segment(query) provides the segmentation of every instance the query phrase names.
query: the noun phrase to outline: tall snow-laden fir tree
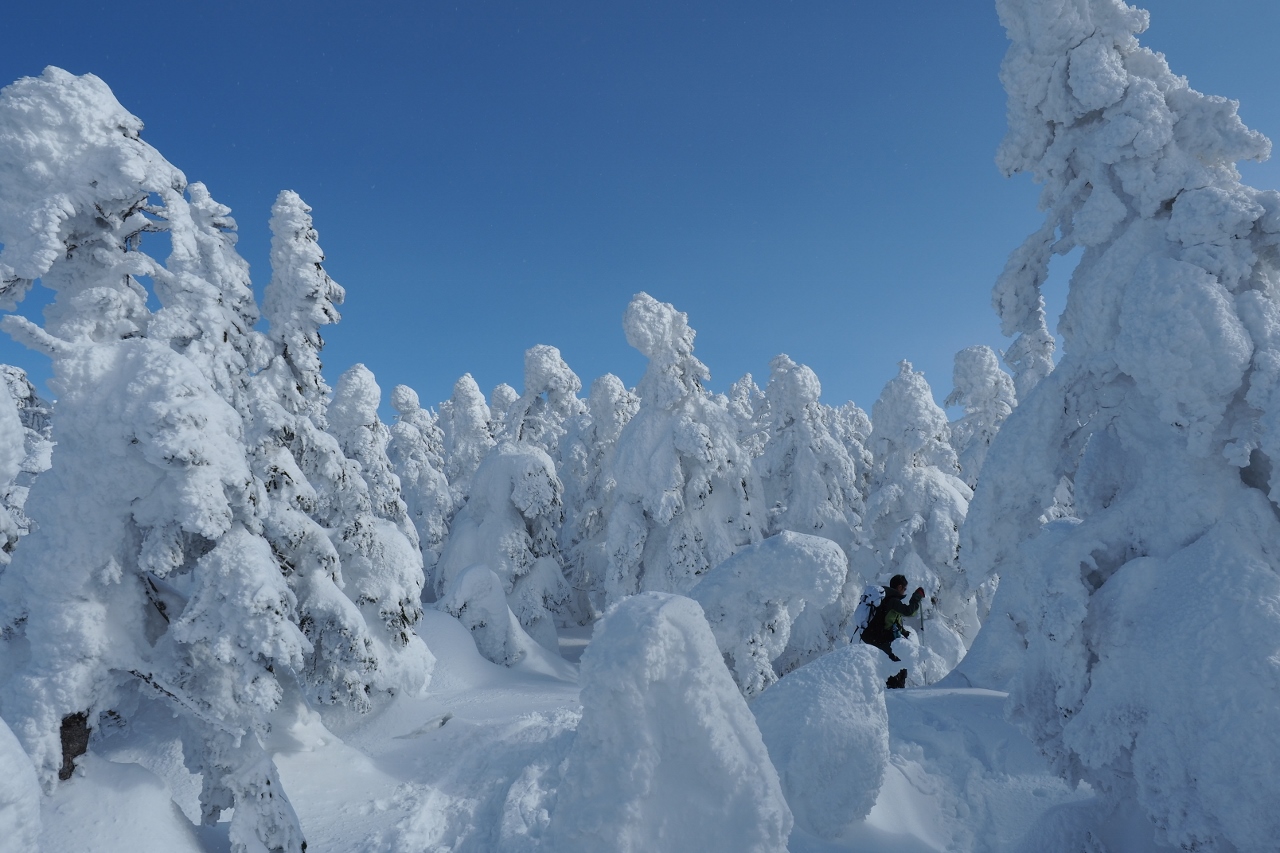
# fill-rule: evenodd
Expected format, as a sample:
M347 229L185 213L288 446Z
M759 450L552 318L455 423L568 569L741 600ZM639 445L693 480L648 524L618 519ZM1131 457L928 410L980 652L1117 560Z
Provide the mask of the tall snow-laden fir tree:
M971 346L957 353L954 362L952 391L945 401L947 406L963 406L964 416L951 423L951 441L956 453L962 478L971 489L975 487L992 440L1017 403L1013 380L1000 367L996 354L987 346Z
M857 480L857 468L844 445L832 435L819 399L822 387L814 371L782 354L771 360L771 376L765 392L768 415L767 440L755 462L768 512L766 534L771 535L784 530L819 536L837 543L847 555L859 547L858 535L864 506Z
M417 393L406 385L397 385L392 389L391 402L397 413L397 421L390 428L391 437L387 449L387 455L401 483L401 493L406 505L409 517L416 529L423 559L426 589L434 589L433 573L446 539L450 522L457 508L444 473L443 434L433 413L422 408Z
M837 439L830 427L829 410L820 403L821 385L814 371L782 354L771 360L771 378L765 390L762 411L767 412L765 445L753 463L768 510L766 534L771 536L786 531L818 536L836 543L852 565L859 562L853 555L863 546L861 527L865 505L857 466L844 443ZM807 607L799 614L793 634L794 648L782 667L794 667L830 649L847 631L847 623L857 605L864 581L855 572L841 578L846 587L838 598L819 607Z
M959 662L979 628L974 593L969 589L960 560L959 534L972 493L959 477L959 466L950 443L947 416L935 402L925 377L903 360L898 376L888 382L872 409L873 430L870 439L876 463L862 533L876 562L864 564L863 576L869 580L877 576L885 584L893 574L905 574L910 584L924 586L928 595L925 616L937 616L922 637L917 635L921 657L911 668L913 683L937 681Z
M338 321L336 305L346 294L322 269L323 256L308 208L294 192L283 191L272 210L272 279L265 293L264 310L277 355L260 376L265 394L276 393L277 407L265 407L271 430L290 452L301 480L285 481L290 473L279 467L278 481L290 492L294 508L306 514L330 539L338 562L315 537L316 530L291 513L281 531L288 537L276 547L289 553L296 545L302 549L297 555L307 567L308 591L314 595L315 616L303 625L317 634L316 647L325 653L308 662L312 682L318 685L317 698L367 707L369 690L417 693L428 681L435 660L413 629L421 617L422 561L416 545L406 535L416 536L396 492L398 486L382 451L385 436L370 421L369 398L380 393L370 377L356 371L335 411L352 452L366 453L376 484L372 490L359 462L346 456L338 439L324 429L328 424L327 386L320 372L321 326ZM359 611L354 611L333 595L336 586ZM305 600L304 611L310 613L311 599ZM277 454L281 466L291 462Z
M564 486L565 518L559 535L560 549L566 563L567 579L573 590L570 611L582 625L597 617L604 609L604 582L608 560L606 537L607 514L616 484L610 476L618 439L639 408L639 399L615 375L607 374L592 382L585 411L568 421L562 443L559 476Z
M63 728L93 728L101 713L128 705L130 694L168 702L187 728L184 751L188 766L202 775L202 807L207 821L232 806L231 848L300 851L305 843L274 766L257 741L282 693L280 682L299 670L310 646L294 623L295 601L262 534L239 413L221 397L196 363L170 347L170 337L147 338L151 318L138 274L165 281L172 274L140 249L143 234L166 227L147 215L149 197L174 198L187 186L183 175L140 138L141 122L124 110L100 80L50 68L39 78L26 78L0 92L0 176L0 275L10 307L36 277L57 293L43 329L21 317L6 317L5 329L52 358L58 400L53 467L34 483L27 507L37 526L0 581L0 618L8 653L22 649L0 691L0 706L28 750L47 789L69 774L75 755L63 753Z
M1159 843L1206 851L1265 849L1280 835L1277 779L1269 770L1280 756L1280 659L1274 652L1280 629L1280 204L1280 193L1242 186L1234 161L1268 156L1269 141L1240 122L1235 101L1200 94L1134 37L1148 26L1148 14L1116 0L1001 0L998 10L1011 42L1001 73L1009 98L1009 130L998 155L1005 173L1027 172L1044 185L1045 230L1061 234L1056 250L1082 249L1059 326L1064 354L1058 368L1023 398L992 445L962 538L967 565L1000 574L1000 586L974 662L1000 681L1012 670L1010 710L1028 734L1071 778L1084 778L1120 807L1140 808L1152 818ZM1020 322L1020 306L1035 302L1037 278L1030 275L997 302L1006 325ZM1041 524L1063 476L1073 479L1076 518Z
M738 427L724 403L712 397L702 385L709 377L708 369L693 355L694 332L688 325L686 315L642 292L634 297L624 316L627 341L650 360L637 390L641 407L620 435L611 475L617 485L607 524L607 545L610 563L605 588L609 603L638 591L685 592L697 582L700 575L742 546L761 540L761 523L755 512L760 491L747 455L737 441Z

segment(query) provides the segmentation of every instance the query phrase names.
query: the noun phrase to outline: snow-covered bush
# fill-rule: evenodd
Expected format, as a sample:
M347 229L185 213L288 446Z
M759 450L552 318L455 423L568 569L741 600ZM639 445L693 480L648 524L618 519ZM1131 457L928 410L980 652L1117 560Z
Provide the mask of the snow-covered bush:
M555 628L555 613L563 609L570 595L562 573L555 536L562 517L561 485L549 456L535 446L504 441L487 454L473 477L471 497L455 518L436 571L437 595L447 600L463 571L480 563L499 577L511 608L527 632L550 651L558 651L558 639Z
M559 475L564 485L565 518L559 534L560 548L565 560L567 578L573 590L570 606L570 614L582 625L597 617L604 608L604 583L608 561L606 537L607 514L616 484L610 476L618 438L638 409L639 400L615 375L607 374L592 382L586 411L569 420L561 447Z
M985 346L972 346L958 352L955 356L953 374L953 390L945 401L947 406L963 406L964 415L950 424L951 443L956 453L962 478L971 489L975 487L992 440L1017 403L1012 378L1001 369L995 352Z
M508 605L507 594L501 579L484 564L477 563L459 572L436 607L458 619L470 632L480 654L492 662L507 666L517 663L527 655L535 642L525 631Z
M1002 619L1018 665L1009 698L1015 719L1070 778L1084 778L1114 801L1136 800L1157 825L1157 842L1199 850L1266 849L1280 833L1277 779L1266 769L1280 760L1280 662L1273 653L1280 623L1280 304L1280 193L1243 187L1233 161L1268 156L1270 142L1241 123L1235 102L1198 93L1134 37L1148 25L1147 14L1115 0L1003 0L999 13L1012 42L1001 73L1009 96L1009 131L998 156L1005 173L1028 172L1044 185L1045 227L1028 245L1059 232L1053 251L1082 248L1061 322L1064 358L1014 410L993 443L962 539L967 563L1001 577L990 621ZM1030 275L1002 282L996 298L1006 330L1020 328L1027 305L1035 304L1044 259ZM1073 480L1076 518L1040 525L1063 476Z
M612 607L598 626L582 660L581 675L583 713L566 765L542 848L560 853L649 850L698 853L782 853L793 821L753 716L723 665L714 639L697 603L678 596L650 593L631 597Z
M697 582L699 576L741 547L761 539L761 522L756 513L759 489L746 454L737 442L737 426L722 400L714 398L702 387L710 372L693 354L694 331L688 327L687 316L641 292L632 299L623 321L628 342L650 360L639 386L640 408L620 435L611 476L617 485L607 524L607 545L610 563L605 588L610 603L639 590L685 592Z
M869 814L878 796L889 758L889 731L884 682L879 673L878 651L858 642L827 654L790 673L750 704L797 826L821 838L835 838L846 827Z
M780 658L792 639L792 626L803 610L819 611L836 600L846 578L847 560L840 548L829 540L814 536L784 531L778 535L746 547L707 572L688 595L700 604L728 666L745 697L755 696L777 680L774 662ZM830 646L823 642L817 651L801 647L793 656L825 650Z
M898 376L888 382L872 410L873 431L870 439L875 460L875 472L862 533L878 563L863 576L885 582L893 574L905 574L910 584L923 586L931 600L921 605L939 616L924 638L920 665L911 668L912 683L929 683L942 677L959 662L979 628L974 592L969 589L960 560L959 533L972 492L961 480L945 414L935 402L925 377L903 361Z

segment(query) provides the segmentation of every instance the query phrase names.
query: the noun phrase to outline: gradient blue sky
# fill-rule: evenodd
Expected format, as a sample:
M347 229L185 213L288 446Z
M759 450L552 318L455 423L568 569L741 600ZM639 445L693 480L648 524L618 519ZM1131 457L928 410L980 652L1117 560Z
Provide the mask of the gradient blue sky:
M268 280L269 208L279 189L295 189L312 207L331 275L348 289L343 322L326 335L325 365L331 383L354 361L369 365L385 389L407 382L430 404L445 398L457 376L470 371L486 393L500 381L521 387L523 351L538 342L556 345L586 384L607 370L634 385L645 363L625 342L620 321L631 294L642 289L688 313L716 391L750 371L763 386L771 356L783 351L816 369L829 404L851 399L868 409L903 357L925 371L939 399L948 393L953 352L972 343L1006 346L989 303L991 286L1011 250L1040 222L1030 178L1003 179L992 161L1004 128L1004 96L997 75L1006 42L991 1L963 0L904 2L489 2L166 2L130 10L117 3L44 1L8 4L0 83L39 73L48 64L99 75L146 125L144 138L235 212L258 293ZM1280 140L1280 4L1273 0L1149 0L1153 27L1143 39L1201 91L1240 99L1245 123ZM4 342L0 357L47 376L44 358ZM1280 166L1246 167L1253 185L1280 188ZM1048 290L1055 318L1064 290L1062 266Z

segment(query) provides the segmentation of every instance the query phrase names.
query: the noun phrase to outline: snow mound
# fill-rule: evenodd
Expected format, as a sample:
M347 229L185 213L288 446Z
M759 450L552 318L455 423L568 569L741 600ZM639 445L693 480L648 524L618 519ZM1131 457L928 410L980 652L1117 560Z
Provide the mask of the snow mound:
M878 672L877 650L858 643L838 649L790 673L753 702L751 707L798 827L822 838L834 838L852 822L866 817L876 802L889 758L889 726L883 681Z
M41 828L40 811L40 790L33 765L7 724L0 720L0 765L5 771L0 777L0 849L3 853L36 850Z
M745 853L752 851L784 851L793 820L752 714L723 665L716 644L698 605L687 598L648 592L622 600L607 613L583 657L581 672L583 715L565 765L564 777L542 846L558 853L646 850Z
M772 663L786 650L796 618L808 607L820 610L835 601L845 580L847 560L839 546L825 538L787 531L744 549L710 570L688 595L701 604L718 645L742 692L749 697L759 694L778 679Z

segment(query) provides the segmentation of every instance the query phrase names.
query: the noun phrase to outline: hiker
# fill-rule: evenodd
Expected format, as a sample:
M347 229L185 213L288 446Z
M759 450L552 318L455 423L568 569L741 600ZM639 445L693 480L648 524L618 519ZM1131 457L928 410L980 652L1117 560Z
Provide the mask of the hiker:
M866 627L861 634L862 641L885 652L893 662L901 659L892 652L892 641L901 637L909 637L910 633L903 624L903 618L915 615L925 594L924 589L920 586L913 592L909 604L904 603L908 583L906 577L900 574L892 577L888 587L884 587L884 598L871 614ZM886 680L886 688L904 688L907 674L906 668Z

